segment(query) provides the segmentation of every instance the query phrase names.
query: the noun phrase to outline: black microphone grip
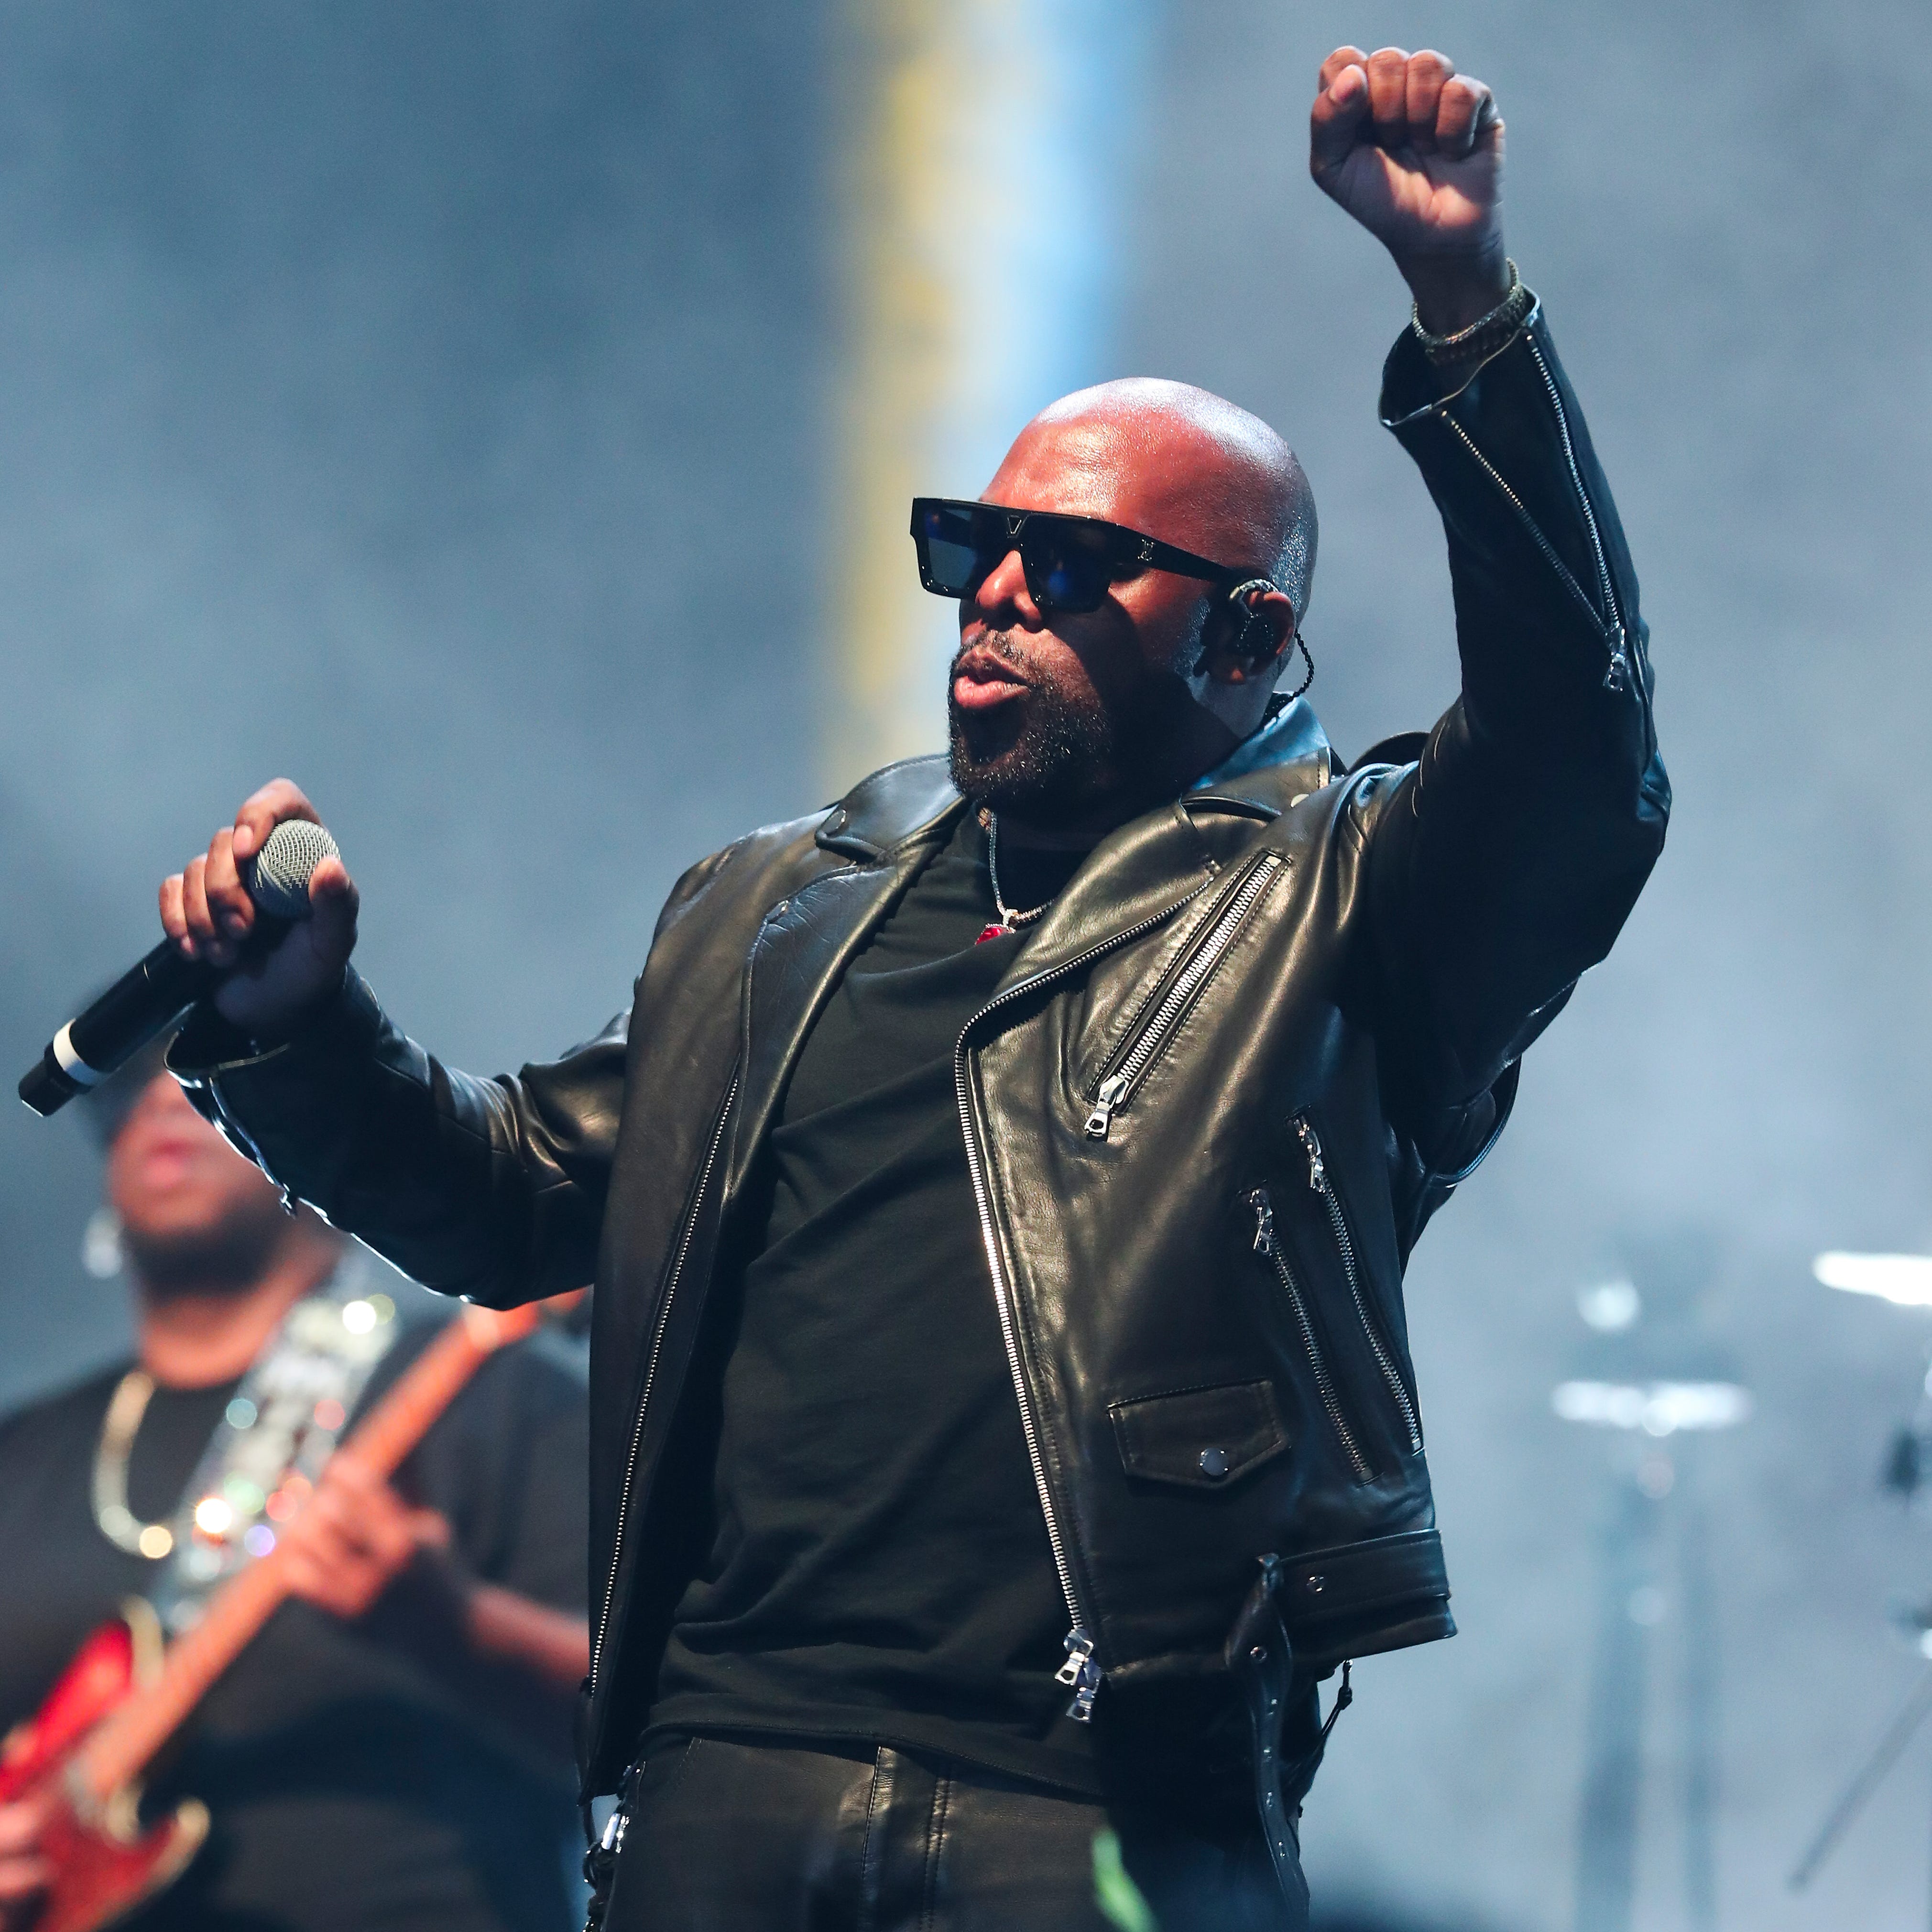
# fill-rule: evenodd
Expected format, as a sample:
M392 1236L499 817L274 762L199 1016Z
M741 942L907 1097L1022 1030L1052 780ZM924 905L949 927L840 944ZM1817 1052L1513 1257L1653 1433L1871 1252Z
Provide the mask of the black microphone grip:
M17 1089L20 1099L36 1114L46 1118L112 1072L208 992L232 970L183 956L172 940L164 940L56 1034L38 1062L21 1078ZM289 921L260 914L244 949L244 956L270 950L290 928Z
M188 1008L209 993L230 970L182 956L172 940L164 940L56 1034L38 1062L18 1084L20 1099L44 1118L110 1076ZM319 865L340 854L326 829L310 819L291 819L278 823L240 869L257 915L240 951L242 962L256 961L279 944L296 920L308 916L311 881Z
M37 1114L46 1117L117 1068L215 984L220 975L205 962L184 957L172 940L163 940L75 1018L62 1027L38 1063L19 1083L20 1097Z

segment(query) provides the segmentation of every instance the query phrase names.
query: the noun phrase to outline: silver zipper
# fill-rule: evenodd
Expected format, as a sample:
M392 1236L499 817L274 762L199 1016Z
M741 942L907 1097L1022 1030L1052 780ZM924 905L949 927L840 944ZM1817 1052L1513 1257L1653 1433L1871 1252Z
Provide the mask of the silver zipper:
M1018 1342L1016 1319L993 1218L984 1166L974 1130L965 1055L967 1039L979 1022L1004 1006L1079 970L1093 960L1159 926L1208 884L1205 880L1194 893L1048 970L1005 989L968 1020L954 1048L956 1096L982 1237L995 1293L996 1306L1030 1463L1055 1568L1072 1626L1065 1640L1066 1658L1055 1679L1075 1692L1066 1714L1078 1722L1088 1722L1106 1672L1097 1657L1093 1628L1076 1586L1046 1474L1039 1431Z
M1514 490L1480 450L1460 423L1443 410L1438 418L1453 432L1514 510L1562 584L1580 606L1610 649L1610 661L1603 680L1604 688L1617 693L1628 688L1629 667L1625 642L1620 622L1612 626L1598 610ZM1592 518L1589 523L1594 541L1596 530Z
M1420 1454L1424 1446L1415 1407L1371 1317L1360 1282L1354 1247L1337 1194L1328 1178L1319 1136L1306 1115L1297 1115L1293 1122L1308 1160L1310 1186L1325 1203L1334 1239L1358 1315L1382 1375L1402 1416L1412 1454Z
M1075 1691L1066 1714L1078 1722L1090 1722L1094 1704L1105 1674L1095 1659L1094 1639L1077 1624L1064 1640L1067 1658L1055 1676L1055 1682Z
M1611 664L1605 680L1606 688L1620 692L1628 687L1630 670L1628 655L1628 633L1622 621L1598 522L1581 476L1558 388L1533 335L1526 338L1528 348L1541 376L1552 405L1569 472L1581 506L1598 569L1600 592L1616 635Z
M1276 1236L1273 1204L1266 1187L1256 1187L1246 1197L1257 1221L1253 1250L1270 1264L1297 1322L1320 1398L1334 1430L1360 1482L1371 1481L1374 1474L1349 1428L1316 1335L1304 1297Z
M735 1069L712 1133L690 1209L686 1215L658 1312L634 1420L616 1522L612 1553L590 1666L589 1683L594 1694L611 1612L632 1487L639 1458L645 1419L658 1367L671 1305L694 1238L698 1220L715 1169L740 1079Z
M1226 955L1250 911L1286 862L1278 854L1264 853L1236 890L1178 976L1142 1025L1131 1034L1113 1071L1100 1083L1083 1131L1088 1139L1106 1141L1114 1114L1126 1104L1132 1091Z

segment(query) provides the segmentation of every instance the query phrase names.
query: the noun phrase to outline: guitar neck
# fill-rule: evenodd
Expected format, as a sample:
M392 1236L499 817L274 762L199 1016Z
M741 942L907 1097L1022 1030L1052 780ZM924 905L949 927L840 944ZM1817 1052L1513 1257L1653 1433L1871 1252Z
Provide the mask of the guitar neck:
M207 1692L290 1594L281 1552L272 1550L247 1565L212 1597L200 1620L170 1646L154 1680L133 1690L89 1736L76 1762L86 1788L100 1802L136 1778L197 1706ZM392 1389L360 1423L343 1447L382 1477L391 1476L490 1354L531 1331L541 1318L542 1304L504 1312L467 1308L442 1329Z

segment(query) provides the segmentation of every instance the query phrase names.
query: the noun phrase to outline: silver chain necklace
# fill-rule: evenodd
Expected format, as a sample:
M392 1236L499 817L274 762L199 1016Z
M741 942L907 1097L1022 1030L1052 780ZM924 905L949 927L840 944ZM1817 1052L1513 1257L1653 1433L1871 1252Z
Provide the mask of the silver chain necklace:
M989 879L1000 923L983 928L976 943L1016 932L1041 918L1052 902L1050 898L1034 908L1021 910L1009 907L1002 896L998 879L997 862L998 816L989 810L986 814Z

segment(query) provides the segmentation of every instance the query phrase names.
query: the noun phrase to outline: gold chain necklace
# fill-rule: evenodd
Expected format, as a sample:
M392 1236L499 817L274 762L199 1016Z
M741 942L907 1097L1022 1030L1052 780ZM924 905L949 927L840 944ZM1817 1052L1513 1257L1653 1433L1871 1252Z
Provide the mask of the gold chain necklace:
M152 1379L138 1366L124 1375L108 1406L93 1463L92 1492L93 1511L98 1526L110 1542L128 1553L158 1562L172 1552L174 1534L164 1522L141 1522L128 1508L128 1469L132 1446L154 1388Z

